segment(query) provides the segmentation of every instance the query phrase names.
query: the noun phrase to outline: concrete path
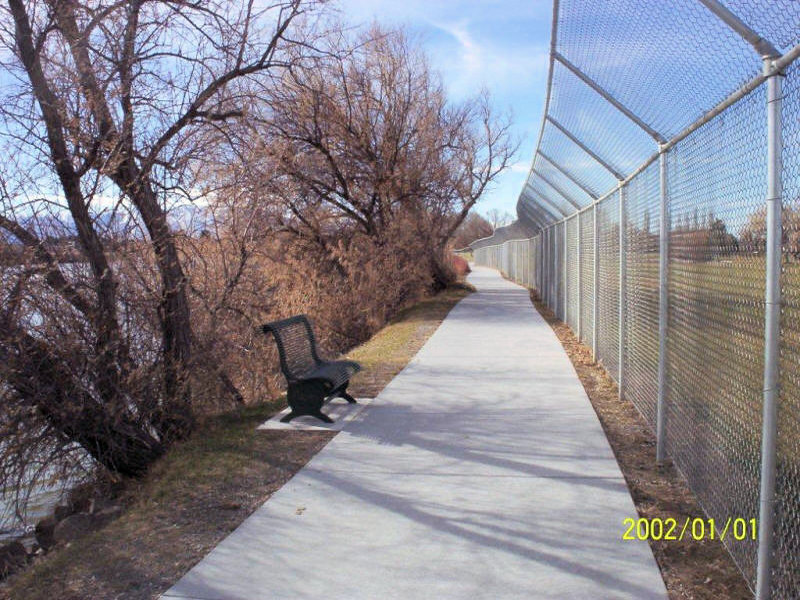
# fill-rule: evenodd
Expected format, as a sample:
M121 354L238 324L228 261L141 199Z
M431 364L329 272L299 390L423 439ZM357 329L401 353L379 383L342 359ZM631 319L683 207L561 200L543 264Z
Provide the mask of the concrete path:
M584 598L593 600L666 598L665 587L647 543L622 540L624 517L636 517L634 505L600 425L569 360L554 334L530 304L527 291L487 269L476 268L470 279L479 291L460 302L405 370L313 460L163 596L203 600L316 599L423 599Z

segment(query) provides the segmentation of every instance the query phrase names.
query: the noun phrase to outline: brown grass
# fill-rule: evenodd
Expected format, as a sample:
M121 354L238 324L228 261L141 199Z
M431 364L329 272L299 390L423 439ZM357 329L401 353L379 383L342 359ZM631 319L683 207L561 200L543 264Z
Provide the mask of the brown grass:
M630 401L619 399L617 385L600 365L593 361L590 348L582 344L567 325L555 317L552 311L539 301L533 291L531 297L536 308L554 330L570 358L604 429L626 481L639 514L642 518L675 518L680 525L688 518L707 517L684 479L670 461L658 467L655 455L655 437L645 420ZM752 594L740 572L722 543L717 540L649 541L670 597L675 600L726 599L752 599Z
M122 499L126 507L125 514L101 530L55 550L0 587L0 598L19 600L76 600L110 598L132 600L157 598L276 491L336 434L331 432L287 431L257 431L255 427L285 406L284 398L207 419L189 441L175 446L166 457L158 462L143 481L129 483ZM370 396L378 393L412 358L458 301L469 294L469 286L458 286L404 310L370 340L347 355L361 362L366 369L353 380L352 390L356 395Z

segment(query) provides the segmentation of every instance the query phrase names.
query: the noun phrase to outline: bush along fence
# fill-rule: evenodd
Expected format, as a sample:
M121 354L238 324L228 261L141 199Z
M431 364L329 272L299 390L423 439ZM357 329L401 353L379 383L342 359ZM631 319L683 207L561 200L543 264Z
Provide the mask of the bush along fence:
M749 9L747 3L705 1L668 3L637 14L633 2L563 1L555 3L547 100L539 143L528 179L519 200L516 239L498 236L473 243L475 263L500 269L508 278L537 291L545 304L581 338L656 432L658 461L672 458L721 534L732 520L753 524L751 536L727 535L723 541L758 598L795 598L800 592L800 76L796 59L800 53L800 9L790 1ZM681 79L674 74L689 63L669 57L692 52L691 40L709 39L709 54ZM673 36L676 27L685 28L673 44L660 44L659 36ZM616 56L629 70L621 69L601 56ZM641 46L661 56L636 55Z

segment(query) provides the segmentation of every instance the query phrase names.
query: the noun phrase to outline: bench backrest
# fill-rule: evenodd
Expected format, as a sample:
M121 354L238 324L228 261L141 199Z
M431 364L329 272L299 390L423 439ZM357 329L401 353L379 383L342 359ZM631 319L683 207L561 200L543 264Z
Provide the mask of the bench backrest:
M316 340L310 323L305 314L292 317L262 325L263 332L272 334L277 344L282 370L288 381L295 381L299 379L322 362L318 354Z

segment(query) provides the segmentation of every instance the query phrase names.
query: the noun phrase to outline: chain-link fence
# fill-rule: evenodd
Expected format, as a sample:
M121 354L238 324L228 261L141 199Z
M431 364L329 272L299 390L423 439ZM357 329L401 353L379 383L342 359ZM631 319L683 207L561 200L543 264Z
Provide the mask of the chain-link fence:
M678 0L667 2L632 0L560 0L555 4L545 116L529 177L518 203L519 222L533 232L514 242L491 237L474 244L476 263L497 268L514 280L537 290L545 303L580 336L657 433L659 456L670 455L720 531L730 518L755 519L757 536L741 540L726 536L725 543L758 598L800 598L800 67L800 1Z

